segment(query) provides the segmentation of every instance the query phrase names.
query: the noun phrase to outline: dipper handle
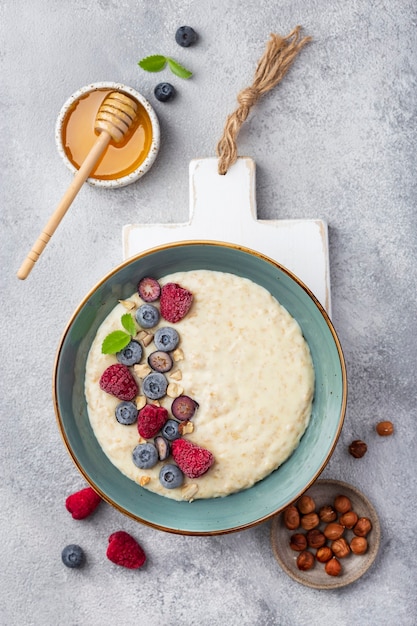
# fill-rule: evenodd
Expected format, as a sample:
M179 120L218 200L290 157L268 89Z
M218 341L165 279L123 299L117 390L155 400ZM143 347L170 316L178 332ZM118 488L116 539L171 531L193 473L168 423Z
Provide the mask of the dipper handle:
M26 279L38 259L78 193L80 189L91 173L112 138L117 143L123 139L136 118L137 103L129 97L119 92L112 92L105 99L100 107L95 120L95 130L100 133L86 158L75 175L71 183L54 212L45 226L17 273L17 277L22 280Z

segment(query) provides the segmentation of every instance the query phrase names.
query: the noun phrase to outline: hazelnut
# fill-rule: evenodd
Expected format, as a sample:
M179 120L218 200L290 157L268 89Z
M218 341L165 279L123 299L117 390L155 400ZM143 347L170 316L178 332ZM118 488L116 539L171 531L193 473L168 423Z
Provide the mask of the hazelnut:
M394 430L394 426L392 422L388 421L380 421L376 426L376 432L381 436L390 436L393 434Z
M327 539L334 540L338 539L342 536L344 532L344 528L341 524L334 522L327 524L323 531L324 534Z
M307 545L307 539L305 535L301 533L294 533L290 538L290 547L292 550L300 552L306 549Z
M340 516L339 521L339 523L343 526L348 529L352 529L358 520L358 515L353 511L348 511Z
M333 553L330 547L328 546L322 546L317 550L316 555L316 560L322 563L324 563L328 561L333 557Z
M326 538L322 532L316 528L308 531L306 537L308 546L315 549L322 547L326 542Z
M353 537L350 543L350 548L353 554L359 555L363 554L367 551L368 545L367 539L364 537L356 536L354 537Z
M337 513L336 512L331 506L327 505L326 506L322 506L319 511L319 516L321 521L327 523L335 521L337 517Z
M339 576L342 570L342 567L339 561L336 557L332 557L330 560L325 563L325 570L328 575L335 576Z
M372 527L371 520L370 522L369 518L364 517L360 517L357 522L353 528L353 533L358 536L360 537L364 537L371 531Z
M284 511L283 518L285 526L290 530L294 530L298 528L300 524L300 517L299 513L297 509L294 505L289 505Z
M355 458L362 458L365 454L367 451L367 444L361 440L353 440L349 447L349 451L351 455Z
M349 555L350 551L350 548L346 540L342 537L332 542L331 547L332 550L335 556L339 558L344 558Z
M351 502L349 498L347 496L343 495L337 495L334 501L334 507L336 511L343 514L351 510L352 508Z
M314 500L310 496L304 495L298 500L297 505L299 511L303 514L307 514L311 513L315 511L315 504Z
M301 517L301 526L306 530L310 530L318 526L320 522L319 516L315 512L311 512Z
M314 556L311 552L307 551L303 551L298 555L296 563L299 570L306 571L311 569L314 565Z

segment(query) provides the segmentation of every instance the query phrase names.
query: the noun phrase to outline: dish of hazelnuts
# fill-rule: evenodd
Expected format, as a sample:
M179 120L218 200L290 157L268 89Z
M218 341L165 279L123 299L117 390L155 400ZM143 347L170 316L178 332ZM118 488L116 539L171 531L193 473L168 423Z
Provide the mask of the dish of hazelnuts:
M380 527L377 514L372 504L358 489L346 483L335 480L318 480L297 500L272 519L271 539L274 555L285 572L300 583L314 588L331 589L347 585L357 580L368 570L375 560L380 545Z

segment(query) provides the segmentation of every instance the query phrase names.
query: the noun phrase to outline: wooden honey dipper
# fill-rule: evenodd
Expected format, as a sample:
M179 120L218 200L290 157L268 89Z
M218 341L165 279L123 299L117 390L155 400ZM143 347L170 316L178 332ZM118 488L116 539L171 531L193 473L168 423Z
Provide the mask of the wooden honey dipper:
M17 273L17 277L22 280L26 279L44 249L75 198L80 189L89 176L111 140L118 144L124 138L136 119L138 106L137 102L130 97L118 91L113 91L105 98L96 115L94 129L100 134L74 177L72 182L24 261Z

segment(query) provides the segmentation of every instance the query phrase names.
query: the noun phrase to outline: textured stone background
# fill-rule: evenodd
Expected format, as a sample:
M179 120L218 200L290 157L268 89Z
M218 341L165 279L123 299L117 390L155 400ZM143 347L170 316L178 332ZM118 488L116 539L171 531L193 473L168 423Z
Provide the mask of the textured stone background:
M0 623L4 625L216 625L297 626L336 623L343 626L376 624L410 626L417 623L416 576L416 386L415 381L416 319L416 11L412 0L367 0L196 1L68 0L64 3L49 0L3 0L0 5L1 144L1 223L2 343L1 514ZM350 390L346 421L339 442L323 476L345 480L362 489L378 509L383 533L381 549L374 567L357 583L338 591L322 592L298 585L281 570L269 548L270 522L241 533L210 538L176 536L143 527L105 504L85 522L75 522L64 509L65 496L85 485L63 446L55 421L51 397L51 378L55 353L64 326L78 303L100 278L121 261L121 228L127 222L182 222L188 217L188 164L191 158L213 156L226 117L234 108L238 91L249 84L270 32L287 33L299 22L314 40L301 54L283 83L261 101L242 130L239 140L239 154L252 156L257 164L257 197L260 218L324 218L329 224L333 319L346 355ZM17 281L16 271L71 179L54 148L54 124L62 104L78 87L99 80L121 81L138 89L155 105L162 127L163 146L155 166L138 184L112 192L84 187L27 282ZM161 76L143 73L136 64L141 57L156 52L174 56L195 73L190 81L171 78L180 95L167 106L155 101L152 91ZM133 572L112 566L105 558L106 537L118 527L133 533L142 543L150 557L145 571ZM61 547L71 542L79 543L87 550L88 566L82 571L69 571L60 562ZM183 50L174 42L175 29L182 24L192 25L200 34L199 45ZM347 446L354 437L368 441L369 453L359 462L348 455ZM392 439L378 438L373 431L376 421L393 419L397 431Z

